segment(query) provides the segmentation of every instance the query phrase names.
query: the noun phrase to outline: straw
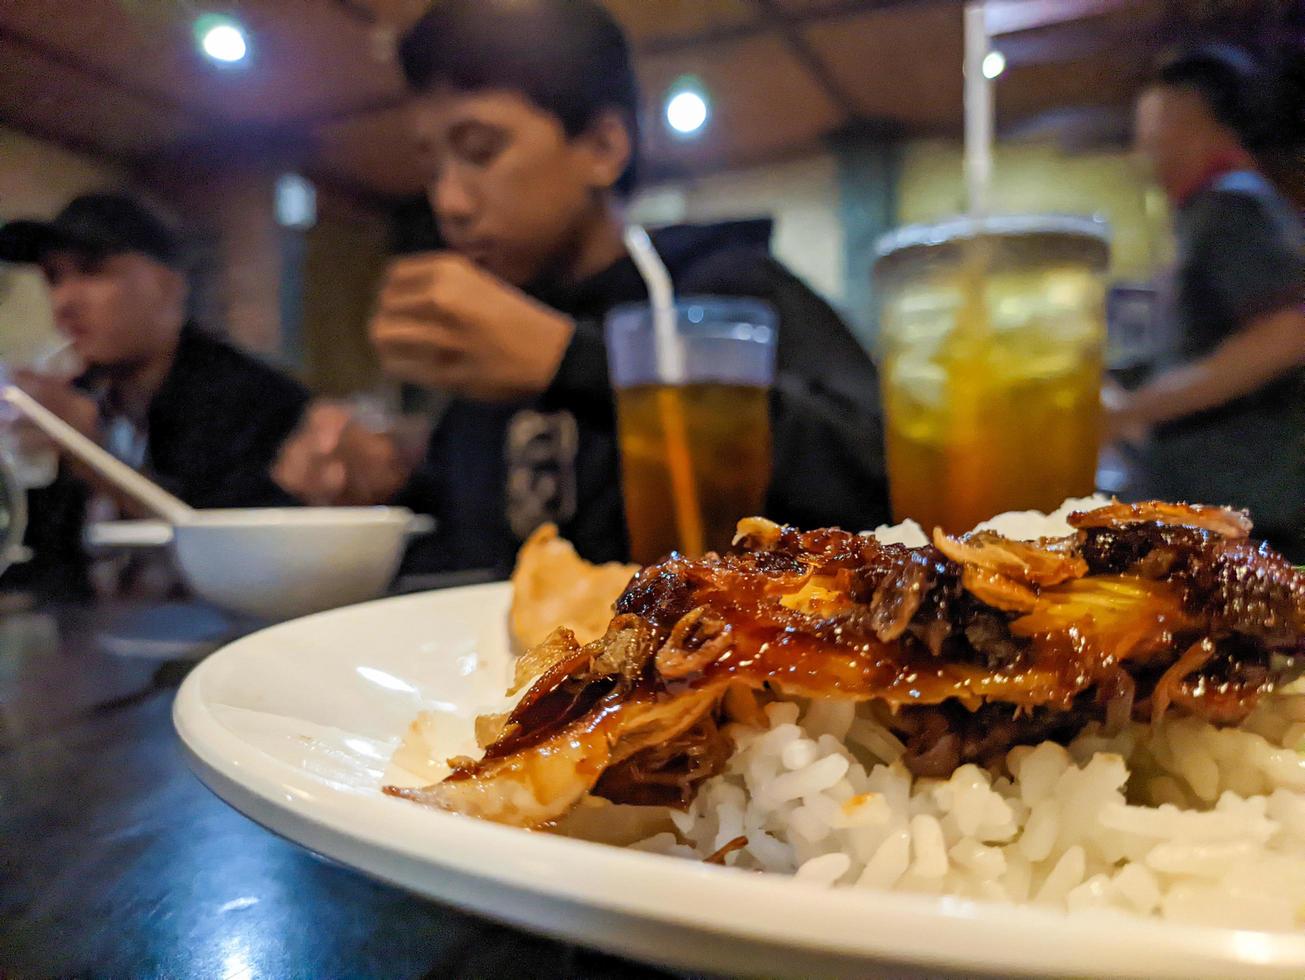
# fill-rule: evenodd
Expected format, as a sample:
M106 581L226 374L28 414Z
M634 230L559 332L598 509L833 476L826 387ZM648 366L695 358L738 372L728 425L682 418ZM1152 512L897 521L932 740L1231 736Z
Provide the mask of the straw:
M946 496L951 514L982 512L981 497L987 484L985 454L977 451L982 442L983 424L981 405L987 379L980 374L976 358L989 347L985 283L990 267L990 243L982 234L965 239L959 272L962 300L956 312L955 330L948 342L948 386L950 406L950 437L947 444ZM979 220L990 214L994 123L993 82L983 74L983 62L990 49L983 0L971 0L964 8L964 108L965 140L963 165L969 215Z
M645 230L639 225L629 225L624 234L626 247L648 291L652 315L655 356L660 383L657 387L656 397L667 449L666 457L672 488L672 507L681 548L691 556L701 555L705 550L705 536L686 424L678 389L686 380L683 346L677 330L675 301L671 277Z
M72 350L73 342L69 340L64 340L53 345L44 350L35 360L35 367L40 370L48 371L54 363Z
M659 377L664 384L681 385L685 382L685 373L683 348L676 326L675 302L671 277L644 228L638 225L629 225L624 232L625 244L648 291L652 313L656 360Z
M57 443L142 506L173 524L187 524L195 515L192 508L134 470L37 402L26 393L12 384L0 386L0 399L8 402Z
M983 0L967 3L964 12L964 121L965 125L964 168L969 212L973 216L982 216L989 213L991 181L993 166L993 131L994 127L993 82L983 75L983 62L990 49Z

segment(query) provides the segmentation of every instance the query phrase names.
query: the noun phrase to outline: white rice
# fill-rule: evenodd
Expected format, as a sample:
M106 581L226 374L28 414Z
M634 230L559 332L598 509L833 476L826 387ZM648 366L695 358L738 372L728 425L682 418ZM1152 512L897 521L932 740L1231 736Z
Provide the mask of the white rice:
M1108 739L1092 724L1067 748L1052 742L1013 748L998 772L964 764L945 781L913 777L900 762L903 744L873 718L869 706L833 700L775 702L766 707L769 728L731 727L736 749L724 773L704 783L688 812L671 814L676 833L663 833L633 845L641 849L701 860L741 836L748 842L724 860L734 867L786 874L825 885L885 889L1039 905L1058 910L1109 909L1191 923L1258 929L1298 929L1305 913L1305 693L1285 692L1269 699L1240 727L1221 729L1192 718L1170 718L1155 726L1133 725ZM1006 515L997 522L1005 534L1030 537L1064 532L1063 513Z
M1167 720L1155 728L1135 724L1112 738L1102 738L1092 724L1067 748L1052 742L1012 748L998 774L973 765L960 766L947 780L914 778L898 760L904 747L861 706L839 701L775 702L765 708L771 728L732 727L737 749L725 773L705 783L688 812L671 814L676 830L638 843L640 849L702 859L742 835L748 844L725 859L730 866L788 874L827 885L882 888L1009 902L1027 902L1067 911L1100 908L1228 927L1292 929L1305 913L1305 760L1299 750L1305 738L1305 694L1282 694L1265 703L1240 729L1221 729L1190 718Z

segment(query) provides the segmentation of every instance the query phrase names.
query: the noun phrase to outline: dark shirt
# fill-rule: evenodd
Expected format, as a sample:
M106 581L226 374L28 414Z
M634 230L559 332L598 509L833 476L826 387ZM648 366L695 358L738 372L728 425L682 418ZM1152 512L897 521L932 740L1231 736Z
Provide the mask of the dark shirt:
M1176 216L1177 259L1173 284L1171 342L1158 363L1162 369L1200 359L1254 318L1305 302L1305 230L1291 205L1261 176L1247 171L1225 174L1186 202ZM1250 510L1259 534L1297 556L1305 549L1305 371L1295 370L1232 402L1159 426L1145 458L1145 493L1167 499L1230 504Z
M647 300L646 288L632 261L626 257L594 277L568 288L542 287L530 290L538 299L576 319L576 331L550 387L540 397L521 404L489 404L457 399L450 405L432 437L427 462L404 493L404 503L437 516L439 531L411 549L407 568L420 572L475 568L509 569L523 538L542 521L554 520L583 556L593 561L626 560L628 548L622 502L613 397L608 378L602 319L617 304ZM749 296L769 302L779 313L777 375L771 398L774 467L765 516L807 527L838 525L858 530L882 523L889 516L876 373L869 356L829 306L767 253L770 221L666 229L652 236L681 296Z
M149 405L145 421L146 451L143 472L190 505L202 508L292 505L296 502L272 482L269 471L285 438L298 424L309 395L299 383L227 343L189 326L183 328L172 366ZM4 585L19 585L50 594L75 594L86 591L86 560L81 541L88 490L62 467L54 485L29 492L29 525L26 542L35 555L29 564L17 566L4 576ZM88 393L100 389L101 381L93 370L74 383Z

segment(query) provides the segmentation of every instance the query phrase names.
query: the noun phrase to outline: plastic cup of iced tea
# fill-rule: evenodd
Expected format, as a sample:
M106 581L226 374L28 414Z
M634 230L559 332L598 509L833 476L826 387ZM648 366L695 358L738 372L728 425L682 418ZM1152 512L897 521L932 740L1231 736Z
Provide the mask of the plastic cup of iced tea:
M724 298L681 298L675 307L675 340L683 355L674 359L682 370L680 377L666 378L666 357L659 355L651 308L645 303L614 308L605 322L609 370L616 397L623 497L633 560L647 565L673 552L692 557L729 548L739 519L762 513L772 470L769 391L774 375L778 315L761 301Z
M1110 250L1104 222L1071 216L1036 215L956 219L935 225L906 227L880 241L874 279L880 304L879 355L890 493L894 520L914 519L926 527L962 533L992 515L1013 510L1052 510L1069 497L1085 496L1094 490L1099 441L1101 380L1106 333L1104 275Z

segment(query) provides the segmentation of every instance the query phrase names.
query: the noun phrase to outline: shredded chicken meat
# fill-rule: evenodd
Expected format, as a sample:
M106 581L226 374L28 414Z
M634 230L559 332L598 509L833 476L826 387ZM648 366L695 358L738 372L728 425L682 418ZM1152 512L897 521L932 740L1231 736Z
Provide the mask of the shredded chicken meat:
M907 746L906 762L917 774L940 775L967 761L989 762L1016 744L1068 738L1094 718L1111 727L1182 710L1221 724L1237 724L1264 696L1305 668L1305 576L1268 547L1251 542L1246 515L1221 508L1155 503L1110 506L1073 516L1071 536L1023 543L984 531L952 538L936 532L932 545L913 549L834 529L802 532L754 518L741 523L735 551L694 560L673 556L638 573L618 600L607 634L583 646L566 629L557 631L523 658L517 680L530 688L511 713L484 724L484 758L452 760L453 774L431 787L385 791L446 809L522 826L540 826L558 818L589 792L616 802L687 806L701 781L722 770L732 749L724 721L756 721L758 699L775 695L870 700Z

